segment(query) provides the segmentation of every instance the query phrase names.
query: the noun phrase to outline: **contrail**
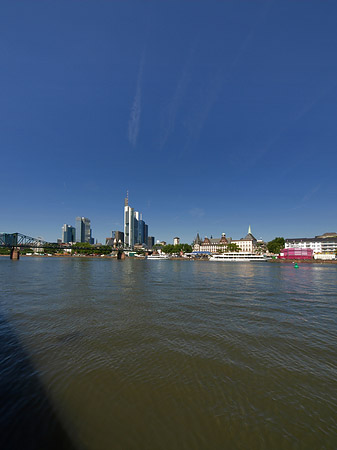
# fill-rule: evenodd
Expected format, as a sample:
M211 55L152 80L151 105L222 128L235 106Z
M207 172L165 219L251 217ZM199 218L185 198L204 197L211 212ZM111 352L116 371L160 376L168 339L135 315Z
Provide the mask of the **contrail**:
M260 151L255 153L255 156L251 162L251 165L255 164L259 160L269 152L277 141L297 123L300 120L309 112L314 108L319 101L325 98L330 92L336 88L337 84L335 82L330 86L324 88L313 98L303 106L301 110L296 113L293 118L288 125L279 130L279 131L265 146L260 149Z
M209 84L206 92L201 96L199 104L202 105L195 112L191 119L189 125L189 134L185 145L182 152L183 153L187 150L190 145L198 140L201 132L207 119L214 104L217 100L222 87L223 74L223 70L219 69L212 78ZM180 157L183 155L181 153Z
M140 127L141 107L141 101L142 91L141 86L145 56L145 52L143 52L140 64L137 80L136 92L132 106L130 114L128 133L128 138L130 143L135 147L136 145Z
M222 89L226 73L225 67L220 67L209 82L207 89L200 99L199 103L199 107L189 119L189 134L185 145L180 156L185 153L192 143L197 141L212 109L217 100ZM241 59L254 37L256 30L265 19L271 8L274 2L270 1L261 9L258 17L250 31L242 42L235 57L230 64L227 70L227 75L226 79L229 79L233 75L233 71L239 63Z
M184 66L173 96L167 108L165 122L162 126L163 131L162 132L160 144L160 149L163 149L170 135L173 131L175 126L176 115L180 106L187 87L190 80L190 68L192 61L196 48L196 44L194 44L192 48Z
M236 56L232 62L230 66L230 71L232 71L236 66L239 62L242 56L246 50L253 39L255 34L256 30L266 18L269 12L273 5L274 1L270 1L265 4L265 5L260 11L259 15L253 26L248 34L242 43Z

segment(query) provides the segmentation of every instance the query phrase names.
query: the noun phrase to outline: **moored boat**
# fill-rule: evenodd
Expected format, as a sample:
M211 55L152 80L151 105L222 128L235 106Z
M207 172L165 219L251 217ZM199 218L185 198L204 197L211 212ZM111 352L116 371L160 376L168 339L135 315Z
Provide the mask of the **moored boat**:
M157 254L159 255L149 255L148 254L147 259L156 260L164 260L169 259L169 256L167 255L161 254Z
M210 257L209 260L212 261L238 262L242 262L267 261L267 258L263 255L252 253L251 253L229 252L227 253L219 254L215 254Z

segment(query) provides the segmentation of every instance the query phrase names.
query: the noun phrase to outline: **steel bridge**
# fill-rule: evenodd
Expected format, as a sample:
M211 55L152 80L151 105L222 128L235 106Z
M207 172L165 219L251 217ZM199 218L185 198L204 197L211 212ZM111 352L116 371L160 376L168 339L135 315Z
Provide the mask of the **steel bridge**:
M27 248L34 247L42 247L49 244L41 239L27 236L20 233L14 233L10 234L6 233L0 233L0 247L7 247L11 248L15 247L22 248L29 247Z
M20 248L34 248L43 247L49 244L41 239L37 238L33 238L29 236L24 235L20 233L0 233L0 247L9 248L10 250L10 258L15 260L19 259L20 255Z
M35 238L18 233L0 233L0 247L5 248L9 248L11 251L10 255L12 259L19 259L20 249L25 248L35 248L54 249L58 249L62 250L66 249L83 250L88 250L87 246L81 247L80 246L74 247L68 244L50 243L43 240L39 238ZM112 253L117 251L119 256L123 253L124 249L116 248L111 248ZM100 246L96 247L100 249Z

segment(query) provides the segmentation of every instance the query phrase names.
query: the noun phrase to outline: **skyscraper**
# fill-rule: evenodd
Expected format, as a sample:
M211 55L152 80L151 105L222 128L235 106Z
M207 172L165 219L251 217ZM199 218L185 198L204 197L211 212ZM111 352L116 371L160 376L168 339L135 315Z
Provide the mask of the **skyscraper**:
M155 238L151 236L148 236L147 241L147 245L149 249L153 249L152 248L154 244Z
M120 231L112 231L111 234L111 238L106 238L106 245L117 246L117 247L125 245L124 244L124 233Z
M147 241L148 227L145 222L142 218L142 214L140 214L140 218L138 221L138 243L141 244L146 244L147 246Z
M83 217L76 217L76 242L80 242L93 243L94 239L92 237L92 231L90 227L90 219Z
M124 212L124 243L126 247L132 247L136 244L147 244L148 227L142 219L142 214L130 207L128 203L128 194L125 199Z
M134 209L129 206L128 203L128 195L125 199L124 214L124 243L126 247L130 247L132 248L134 244Z
M144 221L144 243L147 244L148 244L148 226Z
M138 211L134 211L134 244L138 244L141 243L140 240L140 214Z
M76 240L76 229L72 226L65 224L64 224L62 228L62 242L65 243L75 242Z

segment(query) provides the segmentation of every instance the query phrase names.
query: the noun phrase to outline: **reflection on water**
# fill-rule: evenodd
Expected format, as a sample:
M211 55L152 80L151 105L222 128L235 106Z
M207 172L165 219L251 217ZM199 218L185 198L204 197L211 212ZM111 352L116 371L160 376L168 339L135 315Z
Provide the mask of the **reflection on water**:
M18 341L14 332L5 317L0 314L0 360L1 364L0 389L0 448L8 450L15 449L33 450L47 448L56 450L61 448L70 450L74 448L60 423L52 405L49 401L47 394L38 377L26 353Z
M12 380L20 379L20 371L16 365L23 350L29 357L29 367L38 383L19 390L20 394L5 404L5 409L14 412L1 422L23 436L28 424L40 422L42 417L30 414L20 406L33 398L37 406L46 403L53 414L45 415L45 423L56 430L57 437L63 440L65 431L76 448L101 449L127 449L320 448L336 448L336 345L337 271L335 266L301 265L297 271L291 265L263 263L252 264L175 261L117 260L74 258L23 258L16 263L0 257L0 269L3 276L1 307L7 318L6 327L0 327L1 337L11 348L10 367ZM11 346L14 331L17 344ZM8 376L1 386L8 383ZM25 412L17 416L15 411Z

